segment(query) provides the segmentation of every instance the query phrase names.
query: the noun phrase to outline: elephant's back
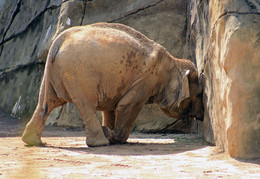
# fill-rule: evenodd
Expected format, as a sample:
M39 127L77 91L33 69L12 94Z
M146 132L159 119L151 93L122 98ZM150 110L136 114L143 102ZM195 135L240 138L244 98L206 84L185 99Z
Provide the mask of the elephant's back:
M132 41L133 39L142 45L148 48L154 48L155 45L159 45L152 40L147 37L143 34L128 26L122 24L116 23L105 23L101 22L103 23L97 23L90 25L88 26L90 26L95 29L95 28L99 28L105 31L114 31L119 34L121 34L121 33L127 36L130 36L131 38Z
M162 47L138 32L126 26L115 24L110 24L100 23L91 25L71 28L65 31L59 35L55 42L59 49L55 56L55 60L52 64L54 70L53 79L57 79L57 75L67 86L80 86L77 84L82 84L86 88L85 92L97 90L100 108L107 108L106 104L116 104L123 95L136 84L144 80L154 73L157 62L156 53Z
M111 64L119 64L119 65L124 63L127 68L135 63L136 66L140 66L140 64L148 64L153 51L163 47L151 40L146 37L142 34L129 27L119 24L98 23L90 25L74 27L67 30L60 34L56 40L61 42L58 46L60 47L57 56L62 55L63 60L67 59L69 60L76 57L80 60L88 61L95 66L101 66L105 64L111 66ZM114 68L118 67L116 65Z
M160 46L160 45L146 37L146 36L130 27L121 24L113 23L97 23L89 25L73 27L64 31L59 37L66 40L64 41L72 47L73 44L78 45L82 45L84 44L96 47L98 45L104 48L107 44L111 48L117 46L124 46L126 49L130 46L143 53L144 54L148 55L152 52L154 48Z

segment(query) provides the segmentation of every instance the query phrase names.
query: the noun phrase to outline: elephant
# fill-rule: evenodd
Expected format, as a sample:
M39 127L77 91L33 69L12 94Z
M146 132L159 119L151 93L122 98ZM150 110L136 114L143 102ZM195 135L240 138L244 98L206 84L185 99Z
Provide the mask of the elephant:
M41 137L44 127L45 121L52 110L69 102L74 104L79 111L85 125L86 137L86 143L89 147L96 146L104 146L117 143L125 143L127 140L139 113L144 105L154 103L158 104L162 111L168 115L175 118L184 119L191 116L200 119L203 113L202 98L202 89L199 80L198 73L194 65L190 60L174 58L165 48L134 29L125 25L114 23L97 23L89 25L72 27L62 32L54 39L49 51L47 58L43 77L39 93L38 103L30 121L27 124L21 139L28 145L42 145ZM101 125L96 115L96 111L102 111L102 123Z

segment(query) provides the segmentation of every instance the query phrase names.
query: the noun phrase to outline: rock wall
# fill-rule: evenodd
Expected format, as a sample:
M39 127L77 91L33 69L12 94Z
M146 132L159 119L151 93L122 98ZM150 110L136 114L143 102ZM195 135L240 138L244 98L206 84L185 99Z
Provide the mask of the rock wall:
M199 71L204 73L205 80L204 89L204 101L205 113L203 127L203 135L206 140L217 145L229 153L232 157L241 158L249 158L260 157L260 66L260 10L260 1L245 1L234 0L220 1L214 0L208 1L197 1L195 0L190 2L190 12L191 40L193 45L194 53L193 57L196 59Z
M191 59L197 66L200 74L204 74L204 105L205 111L203 123L191 122L184 123L179 121L171 130L198 131L209 142L217 145L233 157L242 158L249 158L260 157L260 71L260 0L227 0L223 1L213 0L113 0L67 0L61 1L45 0L38 2L31 0L3 0L0 5L0 113L11 114L27 119L31 116L37 103L38 93L47 53L53 38L62 31L72 26L88 24L101 21L122 23L131 26L164 46L173 56ZM143 109L134 128L139 131L152 132L161 130L176 120L165 116L161 113L156 105L149 105ZM54 111L50 117L49 124L77 126L83 125L77 110L71 103Z
M7 0L3 6L0 16L0 94L0 111L7 114L11 114L11 112L15 115L26 117L30 116L34 110L37 103L38 93L41 80L43 73L45 57L41 58L39 54L44 45L53 35L55 31L60 9L59 9L61 1L60 2L56 1L51 2L49 1L43 1L37 2L35 1Z

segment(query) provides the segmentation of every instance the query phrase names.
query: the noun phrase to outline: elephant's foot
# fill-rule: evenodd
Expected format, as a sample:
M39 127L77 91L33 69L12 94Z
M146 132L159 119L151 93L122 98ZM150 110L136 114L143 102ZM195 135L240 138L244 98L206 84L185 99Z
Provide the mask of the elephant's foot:
M114 142L113 141L115 138L115 134L111 129L106 126L102 126L102 129L105 136L110 142Z
M104 146L108 146L110 144L108 140L105 138L100 139L92 138L88 138L87 137L86 142L89 147L95 147Z
M22 140L27 144L31 146L43 146L46 144L42 143L42 142L39 135L37 135L37 133L27 130L25 130L22 136Z
M106 126L102 126L102 127L104 134L111 144L121 144L126 142L126 140L117 136L114 131L109 128Z

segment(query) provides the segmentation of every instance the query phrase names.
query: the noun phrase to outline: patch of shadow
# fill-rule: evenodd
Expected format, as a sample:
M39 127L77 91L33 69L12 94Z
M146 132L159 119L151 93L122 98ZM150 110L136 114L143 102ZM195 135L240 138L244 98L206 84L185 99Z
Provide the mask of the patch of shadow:
M205 142L202 138L198 137L188 137L186 138L184 134L181 138L180 135L171 135L171 137L165 136L157 136L152 142L144 141L146 138L142 137L142 135L149 137L149 134L140 134L139 137L130 138L130 142L123 144L116 144L108 146L96 147L63 147L46 145L45 148L49 148L62 150L66 150L83 154L109 155L114 155L125 156L129 155L133 156L152 155L163 155L176 154L185 152L195 150L201 149L209 146L207 142ZM165 139L171 139L166 144L161 141ZM151 137L155 137L152 134ZM191 134L186 136L192 136Z

